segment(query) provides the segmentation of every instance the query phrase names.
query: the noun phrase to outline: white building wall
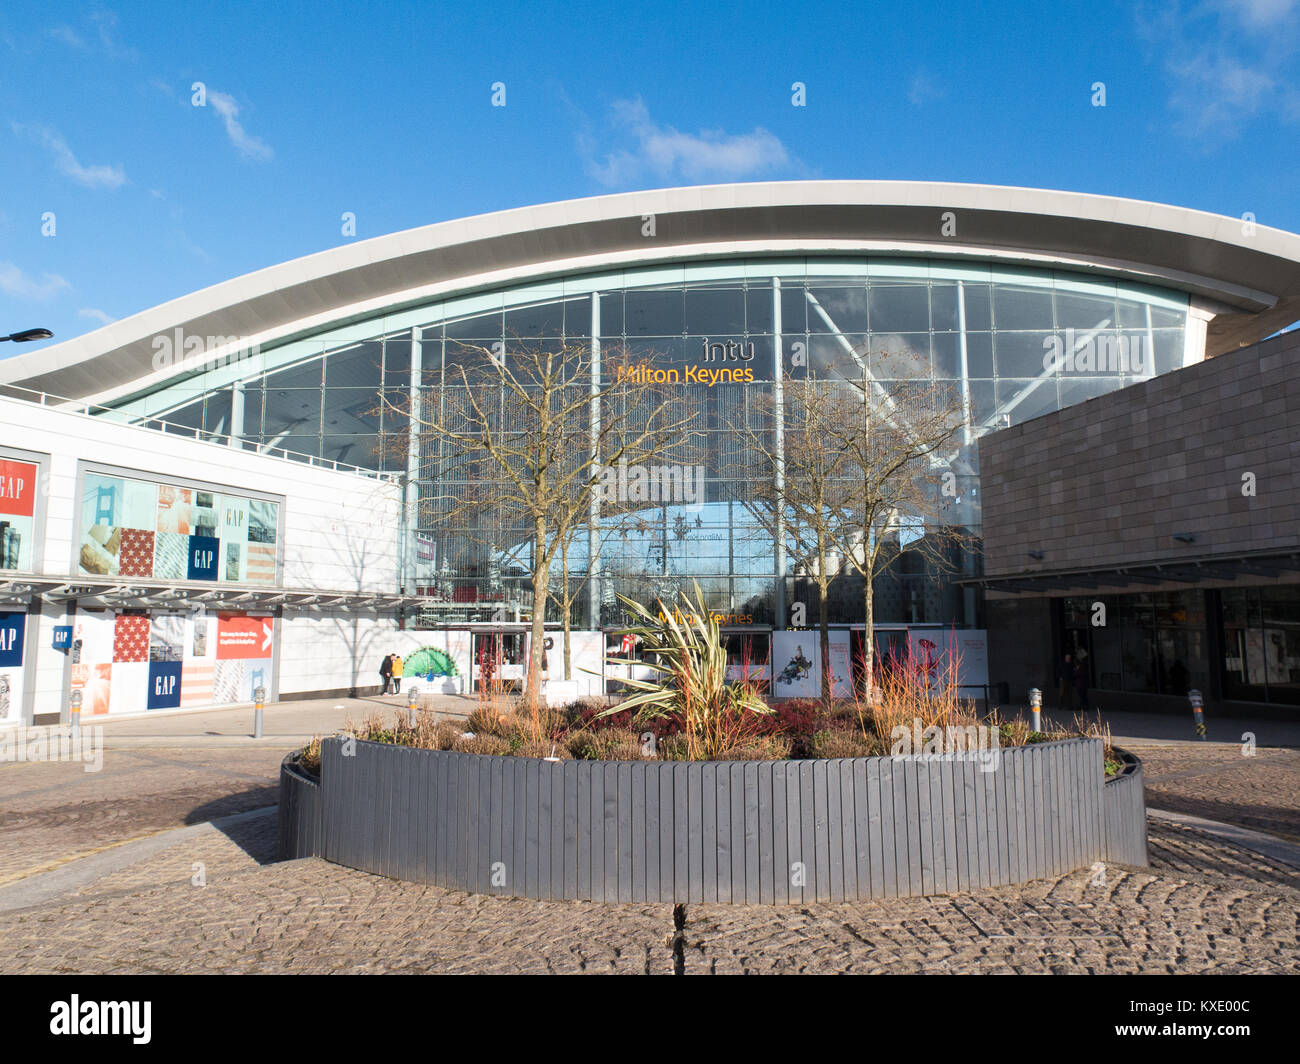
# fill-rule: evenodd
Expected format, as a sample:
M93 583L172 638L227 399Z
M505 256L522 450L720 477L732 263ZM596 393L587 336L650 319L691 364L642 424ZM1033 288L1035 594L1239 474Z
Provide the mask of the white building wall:
M398 591L398 535L401 491L396 483L351 472L331 470L26 402L0 397L0 445L49 456L42 491L48 491L41 547L33 562L36 576L69 577L77 575L74 540L77 535L77 477L80 462L228 489L282 496L282 533L279 539L282 585L285 589L393 593ZM279 696L378 686L378 665L397 635L395 620L366 613L292 611L278 622ZM25 658L34 681L34 715L59 713L66 703L68 657L52 648L54 626L72 622L59 604L46 603L41 611L29 609ZM118 705L115 694L114 712L144 712L144 705ZM212 586L226 590L239 585L219 583Z

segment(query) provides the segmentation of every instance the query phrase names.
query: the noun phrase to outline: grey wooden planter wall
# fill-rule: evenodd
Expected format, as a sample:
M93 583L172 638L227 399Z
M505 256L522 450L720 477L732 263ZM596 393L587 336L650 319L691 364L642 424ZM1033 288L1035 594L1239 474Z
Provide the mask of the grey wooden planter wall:
M279 798L277 854L280 860L321 855L321 789L319 784L299 769L295 764L296 754L291 754L282 761Z
M1103 859L1117 863L1144 867L1148 866L1146 815L1142 766L1137 757L1122 751L1117 751L1124 765L1123 772L1105 783L1103 794L1104 835L1106 843Z
M353 756L344 756L342 739L324 741L319 787L286 761L281 772L281 857L316 856L368 872L456 889L509 896L630 902L792 903L935 894L1019 882L1087 867L1111 853L1136 854L1137 842L1107 839L1111 802L1104 796L1101 743L1083 739L1002 750L998 770L985 773L977 762L880 758L779 762L562 762L429 751L356 741ZM1132 801L1142 804L1140 776L1135 791L1125 791L1115 830L1135 830ZM1145 815L1140 849L1145 864Z

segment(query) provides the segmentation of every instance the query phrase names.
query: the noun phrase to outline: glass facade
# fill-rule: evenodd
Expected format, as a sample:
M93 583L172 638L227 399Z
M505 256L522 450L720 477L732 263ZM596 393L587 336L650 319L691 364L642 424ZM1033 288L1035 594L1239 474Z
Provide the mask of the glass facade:
M1143 694L1186 695L1190 689L1209 690L1210 666L1207 638L1206 592L1199 590L1063 599L1065 648L1083 658L1090 675L1090 687Z
M416 399L427 417L439 417L443 396L430 384L460 359L482 358L475 348L581 344L665 371L698 430L674 452L671 462L704 470L698 492L679 502L650 502L613 530L596 517L592 536L574 541L567 563L575 581L585 581L572 607L576 624L613 623L618 593L645 600L698 580L711 605L737 625L786 625L783 603L807 600L807 565L792 541L779 553L774 536L761 534L745 504L751 495L737 423L768 431L762 401L786 381L834 377L850 353L876 381L950 382L969 414L970 426L942 458L957 480L955 520L979 534L978 438L986 431L1039 416L1183 365L1186 295L1069 273L933 260L804 258L699 262L571 277L412 308L270 348L120 402L121 413L242 441L248 448L275 448L402 475L412 499L403 586L464 609L436 614L443 621L512 619L527 609L528 537L508 520L482 515L471 524L452 520L455 499L485 488L481 467L451 459L429 434L414 434L402 410ZM899 533L900 561L876 583L877 621L979 625L977 596L942 579L905 548L928 530ZM837 576L829 596L833 623L862 621L861 579ZM743 375L703 385L689 373L719 343ZM979 561L974 556L952 559L959 575L974 575ZM599 544L599 565L587 556L592 542Z
M1223 672L1225 697L1242 700L1300 705L1300 586L1257 587L1221 591L1223 635Z

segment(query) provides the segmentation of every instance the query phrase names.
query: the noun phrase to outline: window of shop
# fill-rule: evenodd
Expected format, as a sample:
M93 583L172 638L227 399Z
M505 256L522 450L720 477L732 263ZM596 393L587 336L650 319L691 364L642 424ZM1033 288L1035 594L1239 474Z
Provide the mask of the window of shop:
M92 469L85 472L82 484L76 566L79 573L96 576L191 580L274 585L277 581L281 507L279 502L204 488Z
M1300 586L1282 587L1226 589L1222 592L1223 686L1225 698L1300 705Z
M39 566L37 541L44 523L40 480L44 473L41 459L28 453L0 449L0 571L31 571Z
M1209 678L1206 639L1205 591L1192 590L1063 600L1063 623L1065 650L1082 655L1093 687L1147 694L1184 695L1193 687L1204 689Z

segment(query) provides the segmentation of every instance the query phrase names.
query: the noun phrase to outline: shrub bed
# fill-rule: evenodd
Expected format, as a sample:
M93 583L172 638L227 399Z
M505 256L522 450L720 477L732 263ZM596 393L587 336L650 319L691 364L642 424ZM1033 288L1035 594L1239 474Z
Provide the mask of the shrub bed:
M477 708L463 724L421 714L413 727L405 711L371 714L358 724L348 720L344 730L360 739L423 749L490 755L602 761L662 760L766 761L887 756L897 753L894 728L904 727L911 737L933 727L943 737L946 729L982 726L996 732L998 747L1014 747L1081 737L1102 739L1107 777L1113 776L1121 768L1106 726L1077 715L1069 726L1036 733L1020 718L1002 720L996 711L981 719L972 707L959 704L905 707L917 714L906 720L895 706L868 707L853 699L825 703L812 699L794 699L772 704L770 714L735 714L735 719L721 722L727 736L715 757L691 759L683 727L672 719L663 718L637 724L631 711L621 711L603 700L585 699L560 707L543 707L534 715L522 707L504 710L490 705ZM300 764L313 775L319 771L320 742L317 738L302 751Z

